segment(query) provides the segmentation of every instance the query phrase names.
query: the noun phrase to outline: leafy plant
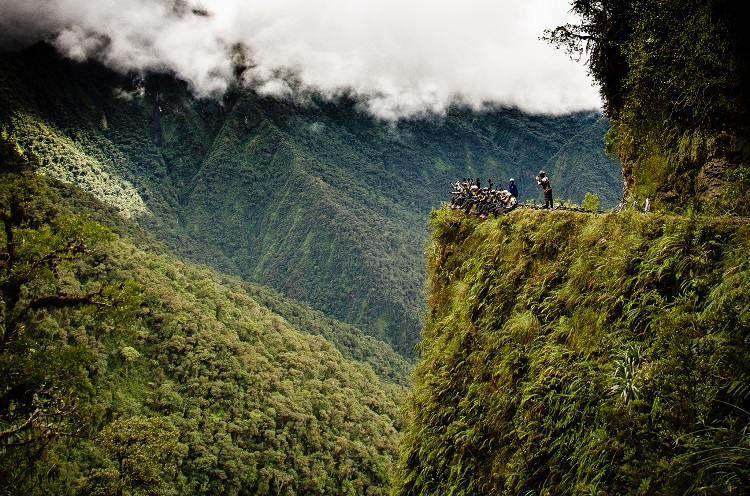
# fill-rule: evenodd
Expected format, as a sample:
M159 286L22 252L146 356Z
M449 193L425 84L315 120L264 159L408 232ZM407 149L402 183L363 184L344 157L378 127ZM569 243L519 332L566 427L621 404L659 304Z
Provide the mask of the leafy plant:
M582 202L581 203L581 207L588 210L597 211L599 208L599 199L597 195L589 192L587 192Z
M615 367L612 373L612 378L614 383L611 389L612 393L616 394L626 405L630 402L637 399L639 394L637 383L638 376L645 364L644 349L640 343L628 343L621 351L618 358L615 363Z
M78 490L79 494L103 496L116 496L127 494L167 495L176 493L171 480L177 471L176 458L179 432L162 418L137 416L126 419L116 420L106 426L96 437L95 444L112 463L110 467L92 470L91 474L81 481Z

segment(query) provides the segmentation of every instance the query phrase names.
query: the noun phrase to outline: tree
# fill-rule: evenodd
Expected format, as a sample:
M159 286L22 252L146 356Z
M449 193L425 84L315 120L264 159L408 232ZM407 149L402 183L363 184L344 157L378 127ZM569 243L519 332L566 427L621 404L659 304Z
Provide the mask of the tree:
M26 156L16 147L0 139L0 159L3 166L0 175L0 220L3 228L0 234L0 435L0 486L12 493L26 493L34 483L36 467L50 446L62 438L82 435L99 409L87 370L96 356L86 341L59 323L62 315L79 323L81 328L95 332L106 320L117 319L126 325L134 316L134 309L140 304L140 286L133 281L108 285L93 281L79 280L74 266L95 253L102 244L114 240L115 236L109 229L82 217L70 217L59 212L43 179L34 173L33 156Z
M560 47L564 47L568 54L576 58L587 56L586 62L591 75L599 85L605 108L605 113L611 116L614 111L621 106L622 83L628 73L629 69L623 48L629 37L631 22L634 13L633 0L576 0L571 3L571 12L579 16L580 20L579 24L568 24L545 31L544 39Z
M609 150L617 154L623 166L624 196L651 197L655 202L679 205L690 201L708 205L718 198L717 206L742 213L750 212L750 195L746 194L750 167L749 137L750 79L750 56L747 50L748 32L742 20L745 5L737 0L577 0L572 2L572 12L580 16L580 23L561 26L545 32L545 39L577 56L586 55L590 74L599 85L605 112L613 125L606 138Z
M589 192L587 192L581 204L581 206L585 209L596 211L599 209L599 199L597 195Z
M92 470L79 489L79 493L91 496L120 496L124 494L167 495L173 492L169 480L176 471L175 453L178 446L178 430L159 417L136 416L126 419L119 419L107 425L96 438L95 443L114 466Z

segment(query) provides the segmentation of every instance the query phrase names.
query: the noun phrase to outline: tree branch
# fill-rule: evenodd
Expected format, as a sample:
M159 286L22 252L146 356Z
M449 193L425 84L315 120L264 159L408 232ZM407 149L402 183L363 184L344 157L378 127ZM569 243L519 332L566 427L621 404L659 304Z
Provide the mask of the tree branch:
M3 442L4 439L20 432L30 427L32 423L40 417L43 412L42 408L38 408L33 411L29 417L24 423L17 427L13 427L4 431L0 432L0 442Z
M105 307L113 307L112 303L97 301L93 299L96 295L101 295L103 288L85 295L75 296L52 295L41 297L30 301L24 312L28 310L34 310L44 308L63 308L70 307L82 304L90 304Z

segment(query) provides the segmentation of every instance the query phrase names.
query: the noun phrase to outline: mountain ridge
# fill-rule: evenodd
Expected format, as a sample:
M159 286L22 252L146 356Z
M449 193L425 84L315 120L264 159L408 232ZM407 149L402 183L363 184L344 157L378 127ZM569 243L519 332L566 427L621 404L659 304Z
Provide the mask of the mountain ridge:
M249 91L234 89L221 100L197 100L190 95L186 85L164 74L120 76L93 63L79 64L59 58L49 46L39 45L4 57L0 108L4 131L24 149L36 151L51 176L74 182L119 207L179 254L270 287L391 343L401 354L412 357L424 308L422 246L428 234L423 218L447 196L448 182L464 176L491 178L503 182L514 176L524 198L540 197L533 178L540 168L549 168L555 189L581 202L588 182L604 187L597 192L604 207L619 201L621 181L618 165L604 156L602 122L596 114L585 113L559 117L526 115L514 109L490 109L480 113L456 106L440 117L384 122L362 112L356 100L344 95L329 100L311 93L304 102L263 97ZM568 175L570 160L595 164ZM578 142L592 151L575 153Z
M142 229L76 186L45 179L18 165L35 159L4 138L0 142L0 215L6 228L0 232L4 256L0 261L3 331L0 335L0 491L4 494L112 494L143 491L152 494L256 493L272 494L279 489L308 494L388 494L402 421L400 410L410 379L411 365L386 344L269 290L176 257Z

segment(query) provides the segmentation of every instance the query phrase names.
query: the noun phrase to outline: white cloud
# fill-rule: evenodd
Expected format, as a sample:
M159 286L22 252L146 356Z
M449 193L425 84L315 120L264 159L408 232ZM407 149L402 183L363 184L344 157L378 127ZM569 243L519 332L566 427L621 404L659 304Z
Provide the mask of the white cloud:
M306 86L331 94L345 89L368 97L372 111L385 117L441 110L456 98L478 107L487 102L516 105L530 112L559 113L600 108L600 99L582 63L573 62L561 51L538 39L546 29L571 21L567 0L462 0L262 0L4 0L0 8L0 45L13 48L51 35L60 51L74 58L93 57L118 70L172 69L188 82L201 95L224 91L232 76L231 49L240 43L251 51L254 67L246 74L263 92L289 91L282 75L291 73Z

